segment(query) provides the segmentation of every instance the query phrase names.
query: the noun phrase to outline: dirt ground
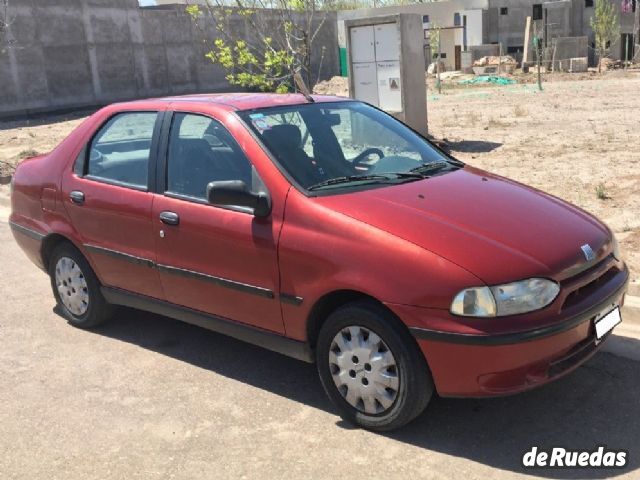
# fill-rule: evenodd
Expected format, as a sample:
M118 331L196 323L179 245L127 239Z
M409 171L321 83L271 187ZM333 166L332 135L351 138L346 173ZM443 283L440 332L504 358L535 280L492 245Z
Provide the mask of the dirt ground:
M90 112L76 114L43 116L35 120L0 122L0 177L9 176L14 167L21 159L48 152L56 146L77 126L83 121Z
M640 337L626 337L623 327L640 324L628 307L623 311L624 322L594 358L566 378L538 390L511 397L479 400L434 398L424 415L406 428L387 434L377 434L354 428L340 419L324 394L314 366L168 318L122 308L112 321L90 332L71 327L52 310L55 303L47 276L30 263L13 239L5 217L0 216L0 294L0 479L192 480L197 479L408 479L530 479L534 477L553 479L637 479L640 474L640 456L638 450L640 402ZM617 469L522 469L522 454L535 446L593 450L598 445L630 451L628 465Z
M587 81L565 81L545 83L543 92L537 91L537 86L529 84L501 87L467 88L443 91L441 95L430 93L428 97L430 134L438 139L446 139L454 155L465 162L533 186L564 199L594 214L607 223L619 239L622 251L632 270L633 289L636 295L640 276L640 117L640 74Z
M607 223L619 239L623 253L632 270L632 293L640 295L640 112L640 73L615 71L602 76L592 73L578 74L557 74L545 77L542 92L538 91L534 75L513 77L518 83L507 86L461 86L458 81L471 77L448 72L444 76L442 94L437 94L432 77L428 82L429 133L437 140L443 140L454 156L468 163L535 187L564 199L594 214ZM344 95L347 87L345 79L335 78L315 88L322 93Z
M433 399L425 414L402 430L385 435L354 428L337 417L322 390L313 366L162 316L121 308L112 321L92 331L73 328L55 313L49 278L28 261L13 239L7 221L8 185L0 186L0 294L0 479L191 479L350 478L421 478L511 479L638 478L640 471L638 450L640 397L640 309L623 308L623 322L595 357L566 378L537 390L511 397L491 399ZM546 84L544 93L534 93L530 87L450 88L442 95L429 94L431 134L446 139L456 155L468 162L539 187L586 208L608 222L617 233L638 279L640 240L639 106L640 78ZM28 151L46 152L82 120L58 115L33 122L0 123L0 160L8 171ZM598 445L629 450L629 463L622 469L522 469L522 455L534 446L592 450ZM597 198L595 187L604 184L605 201Z
M541 93L529 81L508 86L459 86L455 75L446 80L441 95L430 86L428 93L429 126L430 134L437 139L444 139L455 156L466 162L530 185L560 197L587 210L605 221L617 235L623 252L632 270L632 293L640 293L640 73L611 72L603 77L585 74L572 81L570 74L554 76L557 81L545 82ZM83 116L56 116L30 121L0 123L0 175L6 175L21 158L50 150L83 120ZM317 88L322 93L346 94L345 80L337 78Z

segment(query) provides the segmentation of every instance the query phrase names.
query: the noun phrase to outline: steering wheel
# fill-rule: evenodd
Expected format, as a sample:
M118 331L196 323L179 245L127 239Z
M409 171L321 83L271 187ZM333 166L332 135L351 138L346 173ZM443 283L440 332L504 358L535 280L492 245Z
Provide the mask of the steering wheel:
M89 156L89 161L92 167L93 173L100 173L105 169L102 163L106 158L104 154L95 148L91 148Z
M353 159L352 164L355 170L368 170L371 166L365 163L365 161L369 156L373 154L378 155L379 159L378 160L382 159L385 156L382 150L378 148L372 147L373 148L368 148L364 151L359 154Z

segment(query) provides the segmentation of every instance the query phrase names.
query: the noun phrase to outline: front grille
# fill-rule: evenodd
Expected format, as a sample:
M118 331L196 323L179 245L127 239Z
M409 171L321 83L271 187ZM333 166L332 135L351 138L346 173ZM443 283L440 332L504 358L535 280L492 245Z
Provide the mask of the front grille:
M568 277L563 280L562 285L566 284L573 283L579 280L592 274L592 272L596 271L600 269L613 262L614 258L612 254L610 254L598 262L586 268L582 267L578 267L577 271L576 271Z
M562 308L563 309L569 308L580 303L591 295L617 275L618 271L613 265L599 276L590 282L569 293L565 299ZM602 264L598 264L594 269L600 266ZM589 272L593 270L590 268Z

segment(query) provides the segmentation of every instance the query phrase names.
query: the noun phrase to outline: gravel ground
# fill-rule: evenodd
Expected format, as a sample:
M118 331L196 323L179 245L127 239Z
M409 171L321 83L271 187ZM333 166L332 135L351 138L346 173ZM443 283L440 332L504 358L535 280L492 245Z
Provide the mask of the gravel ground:
M565 379L535 391L507 398L480 400L435 399L421 418L401 431L383 436L356 429L342 422L326 400L313 367L168 318L122 309L113 321L92 332L72 328L52 310L54 303L47 277L27 261L11 237L6 220L8 187L0 187L0 292L3 298L0 314L0 478L49 479L337 478L529 478L639 478L640 396L640 335L612 336L602 352ZM524 86L446 89L444 95L429 94L431 134L448 140L456 155L471 163L549 191L591 211L609 223L618 234L637 280L640 233L638 122L640 79L634 77L547 84L543 94ZM612 449L629 449L629 464L620 470L522 470L521 455L535 445L590 449L603 444ZM32 122L0 123L0 160L13 164L29 150L48 151L72 129L82 118L54 117ZM622 317L640 332L639 310L625 309ZM609 199L598 199L595 189L601 182Z
M543 93L534 85L445 90L443 95L429 94L430 132L434 137L447 139L455 156L471 164L535 187L564 199L590 212L607 223L620 240L622 252L631 268L634 294L639 294L640 272L640 116L640 75L616 76L602 80L553 82L545 84Z
M632 271L632 292L640 296L640 115L640 72L612 71L603 76L591 73L577 74L555 74L546 76L542 92L538 91L534 75L518 75L513 78L522 83L506 86L462 86L457 83L468 76L447 72L441 95L436 92L433 78L429 79L428 96L429 132L437 140L445 139L453 154L465 162L535 187L564 199L592 213L607 223L620 240L622 252ZM335 77L315 88L325 94L347 95L347 79Z
M622 341L631 358L602 352L565 379L535 391L507 398L478 400L434 399L424 415L405 429L384 436L353 428L339 419L323 393L314 367L174 320L131 310L122 310L113 321L93 331L76 330L53 312L54 302L47 277L27 260L12 238L5 218L0 220L0 292L3 298L0 316L0 476L5 479L295 479L448 478L485 479L525 478L533 475L546 478L637 478L640 474L640 422L640 370L637 364L640 339L612 336L604 348ZM556 446L593 450L602 443L612 449L629 449L629 464L623 469L522 470L521 455L535 445L548 448ZM625 310L622 315L630 322L633 311Z

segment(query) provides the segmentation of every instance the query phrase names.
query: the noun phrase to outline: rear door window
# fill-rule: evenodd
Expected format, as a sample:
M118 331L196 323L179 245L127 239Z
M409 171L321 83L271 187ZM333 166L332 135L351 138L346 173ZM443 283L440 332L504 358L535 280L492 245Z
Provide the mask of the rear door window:
M90 145L87 170L87 174L92 178L139 188L147 188L148 183L149 161L152 141L158 117L158 112L131 112L118 114L110 119L99 131L94 137Z

